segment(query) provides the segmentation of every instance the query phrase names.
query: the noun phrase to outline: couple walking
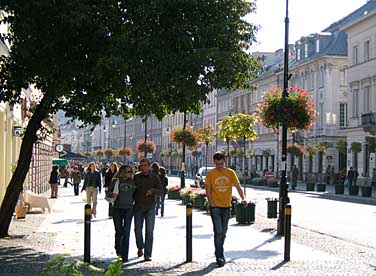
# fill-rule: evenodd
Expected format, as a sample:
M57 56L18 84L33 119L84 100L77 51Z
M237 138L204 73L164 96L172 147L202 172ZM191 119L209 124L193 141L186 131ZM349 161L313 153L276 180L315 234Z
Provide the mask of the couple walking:
M112 194L112 198L114 199L112 216L115 228L115 248L117 255L122 257L123 262L128 262L129 243L130 231L132 219L134 217L136 244L138 249L137 254L138 258L144 256L144 261L151 261L153 242L153 234L155 222L155 197L163 195L161 182L159 177L151 172L151 165L149 159L142 159L140 162L140 172L133 176L133 171L131 167L127 165L121 165L118 171L112 179L110 187L108 187L108 194ZM145 240L143 236L143 228L145 222Z

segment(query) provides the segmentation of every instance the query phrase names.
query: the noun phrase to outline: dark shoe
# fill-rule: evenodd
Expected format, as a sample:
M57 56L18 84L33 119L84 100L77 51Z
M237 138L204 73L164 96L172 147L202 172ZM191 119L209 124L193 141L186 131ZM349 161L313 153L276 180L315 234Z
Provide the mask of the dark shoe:
M144 259L144 261L152 261L151 257L147 256L145 256Z
M224 258L218 258L216 262L218 267L223 267L224 266L226 262Z
M138 257L142 257L143 255L143 250L142 249L138 249L137 254Z

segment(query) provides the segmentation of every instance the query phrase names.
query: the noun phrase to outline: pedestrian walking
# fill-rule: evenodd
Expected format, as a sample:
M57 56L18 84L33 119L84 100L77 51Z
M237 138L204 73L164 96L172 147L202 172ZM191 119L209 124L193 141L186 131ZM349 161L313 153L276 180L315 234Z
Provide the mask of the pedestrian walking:
M86 174L84 180L83 188L82 188L81 192L86 191L86 196L87 204L90 204L92 207L92 212L93 216L96 216L97 197L98 191L101 193L101 186L102 186L101 182L101 177L100 173L96 170L96 167L94 162L90 162L88 166Z
M151 261L153 242L153 235L155 220L155 196L162 196L162 188L160 178L156 175L152 173L150 169L151 165L149 159L142 159L140 162L140 173L135 175L134 179L136 187L135 196L134 218L135 228L136 243L138 250L137 254L139 258L144 255L144 261ZM145 243L143 236L143 227L145 221Z
M66 165L63 171L64 173L64 178L65 178L63 187L66 188L67 188L69 182L70 172L70 166L68 165Z
M128 262L129 244L130 232L133 215L134 194L135 190L135 184L133 178L133 171L131 167L127 165L121 165L118 170L113 177L111 182L108 186L108 192L114 192L115 186L117 185L118 194L113 196L117 199L113 202L112 214L115 230L115 246L116 254L121 257L123 262Z
M354 184L355 176L355 170L354 172L353 167L350 167L349 171L348 172L347 179L348 177L349 186L352 186Z
M49 184L51 185L51 198L57 198L58 194L58 183L59 179L58 166L56 165L52 167L52 170L50 174Z
M291 173L292 185L292 190L295 190L297 185L297 181L299 173L299 171L297 167L295 166L297 165L294 165Z
M376 187L376 168L373 168L372 177L371 182L373 187Z
M164 167L160 167L159 170L159 174L162 186L163 193L161 197L160 198L161 213L161 217L164 217L164 206L165 197L167 193L168 181L168 179L166 175L166 170ZM157 212L158 214L158 211Z
M105 192L106 191L111 183L113 177L116 173L118 170L118 168L116 162L112 162L108 168L107 169L104 176L104 183L103 187L105 188ZM109 203L109 208L108 215L110 219L112 216L112 203Z
M222 266L225 264L224 249L224 243L228 227L228 223L230 218L230 211L232 196L232 186L235 186L242 200L243 206L247 206L244 194L240 186L238 178L234 170L225 167L225 156L221 153L214 153L213 160L215 165L215 169L210 170L207 174L205 182L206 192L208 199L208 203L210 207L210 213L214 230L214 240L216 261L218 266Z
M153 162L151 165L151 172L159 177L161 181L161 177L159 171L160 167L158 162ZM156 195L155 197L156 201L156 216L158 216L159 208L161 208L161 196Z
M81 173L78 166L74 166L73 171L71 174L71 177L74 188L74 195L77 196L79 195L79 186L81 182L82 178Z

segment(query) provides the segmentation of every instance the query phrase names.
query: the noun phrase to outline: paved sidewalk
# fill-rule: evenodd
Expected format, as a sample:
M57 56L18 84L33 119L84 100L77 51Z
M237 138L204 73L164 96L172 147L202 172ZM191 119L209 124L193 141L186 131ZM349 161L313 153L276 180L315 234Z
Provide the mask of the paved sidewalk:
M185 264L185 207L175 200L166 200L166 213L164 218L157 217L154 238L153 261L146 263L136 257L136 247L133 233L130 242L130 263L124 267L124 275L224 275L228 273L235 275L360 275L364 276L376 274L374 268L357 259L344 261L343 257L317 249L312 245L292 243L291 248L291 262L283 263L283 247L284 239L275 236L270 233L270 229L259 226L256 217L256 224L243 226L237 224L235 219L231 219L225 246L225 253L228 263L222 268L215 268L213 236L210 216L200 211L193 211L193 263ZM28 214L25 220L14 220L11 227L11 233L15 238L0 240L0 275L40 275L47 260L54 254L67 253L78 259L83 259L83 228L84 203L80 197L73 196L73 187L59 189L59 199L52 201L52 214ZM97 266L106 267L109 262L115 259L114 240L114 229L112 220L107 217L108 203L103 199L103 192L98 203L98 215L92 222L92 241L91 250L92 262Z

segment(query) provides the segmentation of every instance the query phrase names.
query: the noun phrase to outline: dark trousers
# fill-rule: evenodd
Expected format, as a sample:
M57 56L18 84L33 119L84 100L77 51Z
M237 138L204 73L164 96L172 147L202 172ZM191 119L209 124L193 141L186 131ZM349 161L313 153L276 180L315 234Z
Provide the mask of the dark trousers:
M158 213L160 207L161 209L161 217L165 216L164 215L164 203L166 194L164 193L162 197L157 197L156 200L156 214L158 217Z
M74 187L74 192L75 196L78 196L79 194L79 183L73 185Z
M228 223L230 218L230 208L211 207L210 209L210 213L213 224L214 236L215 253L216 259L223 258L224 258L224 242L225 240L228 227Z
M133 214L133 208L122 209L124 208L113 208L113 220L115 228L115 248L117 255L122 257L123 261L128 261L129 243L130 234L130 230Z
M138 249L145 249L144 254L145 257L152 257L153 238L153 234L155 222L155 208L147 209L140 208L134 207L134 218L135 228L136 244ZM143 237L143 226L145 220L145 244Z

